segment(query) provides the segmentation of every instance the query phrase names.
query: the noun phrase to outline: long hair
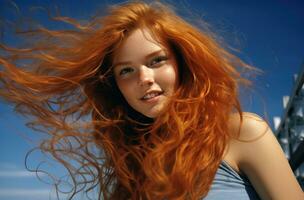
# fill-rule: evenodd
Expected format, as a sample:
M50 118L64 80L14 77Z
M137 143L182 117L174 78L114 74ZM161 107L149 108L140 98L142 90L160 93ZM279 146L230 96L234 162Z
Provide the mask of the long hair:
M22 33L38 36L39 41L32 42L29 48L14 48L1 44L0 96L15 104L16 111L31 118L30 128L48 133L50 137L41 143L40 148L51 155L68 169L73 182L71 198L80 191L88 191L98 188L100 199L199 199L207 194L228 142L231 137L228 131L228 120L231 112L238 112L241 116L241 109L238 97L238 84L250 82L241 77L240 71L251 68L219 45L212 34L203 32L198 28L180 18L170 7L160 3L132 2L111 7L105 16L94 18L90 23L83 25L69 18L63 17L54 17L54 19L74 25L72 30L49 30L41 27L34 30L27 30ZM116 85L112 70L112 59L115 51L126 37L133 31L141 28L147 28L156 40L162 43L174 53L178 63L179 83L165 111L155 119L150 119L133 110L126 102Z

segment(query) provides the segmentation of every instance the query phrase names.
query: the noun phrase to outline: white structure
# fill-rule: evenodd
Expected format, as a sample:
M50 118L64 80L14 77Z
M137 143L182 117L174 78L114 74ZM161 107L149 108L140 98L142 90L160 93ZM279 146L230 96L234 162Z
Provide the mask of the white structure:
M275 134L281 145L284 151L286 156L289 160L290 164L294 171L294 172L303 188L304 186L304 63L303 65L300 74L294 75L295 83L290 96L283 96L283 105L284 111L282 117L274 117L274 124Z

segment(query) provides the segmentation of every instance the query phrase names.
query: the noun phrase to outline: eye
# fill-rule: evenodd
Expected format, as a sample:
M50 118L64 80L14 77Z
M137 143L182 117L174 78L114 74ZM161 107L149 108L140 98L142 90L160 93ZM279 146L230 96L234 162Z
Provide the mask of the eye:
M154 66L159 64L163 62L164 61L168 60L167 56L158 56L154 58L153 58L150 63L150 66Z
M124 75L128 73L130 73L134 71L134 69L130 67L124 67L126 68L122 68L119 72L119 75Z

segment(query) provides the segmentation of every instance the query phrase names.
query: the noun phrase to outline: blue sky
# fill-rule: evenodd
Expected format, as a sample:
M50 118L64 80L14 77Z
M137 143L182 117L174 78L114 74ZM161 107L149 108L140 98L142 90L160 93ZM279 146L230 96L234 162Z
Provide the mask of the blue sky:
M282 96L290 94L293 82L293 74L299 72L301 65L304 61L304 12L304 2L300 0L259 0L255 1L243 0L218 0L188 1L171 1L180 3L175 5L190 8L209 22L219 34L225 38L228 44L240 50L239 56L247 62L263 70L264 74L256 79L252 93L244 100L245 110L255 112L265 117L265 111L272 123L272 116L282 116ZM0 102L0 200L43 200L53 196L52 187L38 180L35 173L31 173L25 170L24 163L24 158L27 152L36 145L40 136L24 126L25 120L20 116L16 115L10 106L2 102ZM97 7L101 11L105 3L110 3L115 1L102 1L66 0L62 1L56 0L17 0L16 3L24 14L30 6L37 6L58 5L63 15L84 19L92 14ZM10 19L13 7L9 0L0 0L0 16L5 19ZM30 167L45 159L43 155L37 152L30 159ZM44 169L61 172L64 170L45 164ZM8 43L15 43L11 35L4 35L4 40ZM48 176L40 174L40 178L45 182L50 181ZM46 22L42 19L42 23Z

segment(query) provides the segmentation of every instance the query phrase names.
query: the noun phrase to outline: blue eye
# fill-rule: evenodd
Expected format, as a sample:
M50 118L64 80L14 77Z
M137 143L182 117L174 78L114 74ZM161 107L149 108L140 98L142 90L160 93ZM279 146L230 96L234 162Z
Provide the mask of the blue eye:
M151 62L150 61L150 66L156 65L159 64L164 61L168 60L169 59L165 56L158 56L154 58L153 58Z
M119 75L125 75L126 74L134 71L134 69L130 67L126 67L126 68L121 69L119 73Z

